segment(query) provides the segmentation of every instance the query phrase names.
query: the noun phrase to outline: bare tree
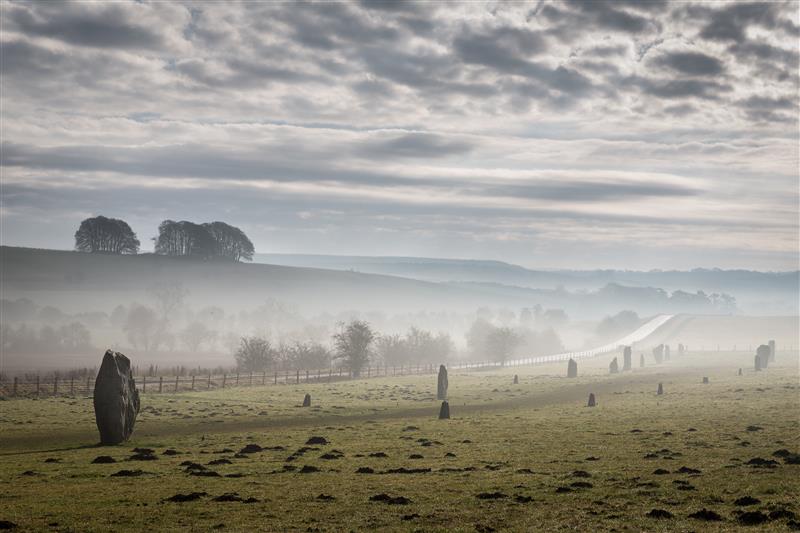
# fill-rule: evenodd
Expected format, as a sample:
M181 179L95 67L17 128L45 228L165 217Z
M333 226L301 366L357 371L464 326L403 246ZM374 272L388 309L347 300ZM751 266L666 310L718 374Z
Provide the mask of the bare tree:
M181 331L180 336L182 342L190 351L195 352L199 351L201 345L213 342L216 338L216 332L212 331L204 324L198 321L194 321L187 326Z
M341 324L341 331L333 336L334 344L336 352L335 359L340 360L351 372L354 377L359 377L363 366L367 365L372 354L372 345L375 338L375 334L367 322L358 320L353 320L347 325Z
M240 346L234 355L239 369L246 372L265 371L273 365L275 353L270 344L265 338L255 337L242 337L240 340Z
M499 362L504 366L506 362L519 344L521 339L513 329L506 327L495 328L487 335L486 344L488 353L492 355L495 360Z

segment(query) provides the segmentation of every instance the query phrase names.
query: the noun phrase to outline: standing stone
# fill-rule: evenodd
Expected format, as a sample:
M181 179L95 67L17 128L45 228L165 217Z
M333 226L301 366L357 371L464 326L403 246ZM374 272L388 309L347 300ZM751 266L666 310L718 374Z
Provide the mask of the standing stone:
M440 408L439 417L438 417L440 420L445 419L450 419L450 415L449 404L447 401L443 401Z
M302 406L305 407L310 407L311 405L311 397L309 393L305 394Z
M770 349L769 345L765 345L761 344L757 349L757 354L760 358L761 368L765 370L768 366L770 355Z
M761 361L759 355L756 355L755 358L755 371L761 371L762 367L761 366Z
M679 343L678 348L678 356L680 357L684 355L685 351L685 346L681 343Z
M645 358L643 353L641 354L640 355L640 366L641 368L645 367Z
M515 374L513 380L513 384L515 384L515 385L519 383L518 375Z
M702 383L705 384L709 384L709 378L707 377L703 377L703 379Z
M576 361L572 359L569 359L568 364L568 370L567 377L570 378L576 378L578 370Z
M739 368L738 373L739 376L742 376L743 375L742 368Z
M624 357L623 366L623 371L630 371L632 367L632 350L630 346L625 346L623 353L623 359Z
M671 360L670 359L670 349L669 345L665 345L664 348L663 353L663 357L665 361Z
M663 395L663 386L661 382L659 382L657 390L657 395Z
M140 408L140 401L131 370L130 360L124 354L107 350L104 355L95 383L93 401L97 426L99 430L102 444L118 444L127 440L133 432L135 420Z
M619 372L618 364L617 359L618 358L614 357L609 366L609 370L610 374L615 374Z
M664 346L662 343L653 349L652 353L655 360L657 364L660 364L663 360L664 350Z
M447 399L448 382L447 371L445 365L440 365L438 376L437 395L437 399L442 400Z
M769 349L770 347L769 358L769 362L773 362L775 361L776 349L775 341L771 339L768 343Z
M588 407L594 407L596 406L596 402L594 393L590 393L589 395L588 402Z

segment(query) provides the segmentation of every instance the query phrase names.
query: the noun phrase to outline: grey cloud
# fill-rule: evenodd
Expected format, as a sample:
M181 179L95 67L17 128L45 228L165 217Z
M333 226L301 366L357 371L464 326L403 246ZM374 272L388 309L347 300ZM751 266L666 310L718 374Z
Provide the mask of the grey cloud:
M128 12L118 3L90 4L100 9L88 9L89 4L55 3L45 7L40 4L30 4L30 9L17 6L7 7L9 19L22 31L28 34L57 39L75 45L100 48L147 49L161 49L164 43L160 34L152 28L141 26L130 20Z
M624 10L618 9L619 2L586 1L578 0L569 0L565 2L585 16L584 21L597 27L607 29L620 31L628 33L641 33L650 27L654 24L653 20L636 14L630 13Z
M378 157L423 158L438 158L467 153L475 147L472 143L461 140L450 140L440 135L425 133L410 133L386 139L372 141L357 150L358 154L372 158Z
M701 193L696 189L682 186L642 182L636 183L619 183L609 182L605 183L589 182L578 179L574 180L547 181L530 184L519 184L496 186L490 186L474 191L479 195L564 201L595 201L618 200L625 198L662 197L678 197L693 196Z
M732 3L721 9L691 8L694 13L704 13L708 21L699 35L705 39L723 41L746 41L746 31L750 24L768 28L774 28L780 25L778 16L780 9L779 4L769 3Z
M708 80L690 79L656 79L634 76L627 79L626 82L637 87L643 92L650 95L666 99L691 97L712 100L720 98L722 94L732 91L732 86Z
M745 99L738 101L737 105L743 109L747 117L751 120L761 122L795 122L799 119L796 110L798 105L796 99L789 96L777 97L759 96L755 95ZM794 111L794 113L781 113Z
M695 76L717 76L724 72L724 68L723 63L717 58L698 52L670 52L662 55L653 60L654 65L670 69L680 73Z

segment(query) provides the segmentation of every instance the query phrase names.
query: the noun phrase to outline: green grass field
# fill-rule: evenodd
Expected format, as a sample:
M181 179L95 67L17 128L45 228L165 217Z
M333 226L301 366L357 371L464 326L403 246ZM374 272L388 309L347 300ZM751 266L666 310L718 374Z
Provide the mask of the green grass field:
M450 374L451 420L439 421L434 377L392 377L332 384L264 386L172 395L145 394L134 437L124 445L99 448L90 398L21 399L0 401L0 519L17 524L19 530L70 531L256 531L463 531L602 530L671 531L746 530L782 531L800 527L800 464L776 451L800 452L800 391L797 353L783 353L767 371L754 373L751 353L688 354L684 359L608 377L608 356L579 363L580 378L567 380L563 364ZM130 460L134 447L154 449L155 460ZM237 453L250 443L265 448L257 453ZM312 408L299 408L304 393L312 394ZM589 391L597 395L598 407L585 407ZM112 456L114 464L92 464L97 456ZM305 444L313 436L324 437L328 444ZM173 496L197 494L189 501L169 501ZM657 382L663 382L666 394L656 397ZM113 476L122 470L141 472L133 476ZM511 385L515 372L521 383Z

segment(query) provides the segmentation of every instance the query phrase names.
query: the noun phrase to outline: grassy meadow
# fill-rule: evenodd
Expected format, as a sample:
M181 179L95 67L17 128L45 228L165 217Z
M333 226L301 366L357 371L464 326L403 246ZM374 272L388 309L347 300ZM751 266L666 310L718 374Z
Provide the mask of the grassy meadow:
M800 528L800 393L797 352L781 352L767 371L753 372L750 352L693 353L655 367L649 357L647 367L609 377L607 367L610 356L579 362L579 378L566 379L566 363L479 372L450 372L451 420L437 420L436 376L389 377L327 384L263 386L177 394L145 394L133 438L120 446L95 446L98 439L90 397L0 400L0 521L12 522L21 531L256 531L531 531L535 530L622 531L781 531ZM589 392L597 394L598 407L585 407ZM312 408L300 408L304 393L312 394ZM656 396L657 383L662 382L666 394ZM94 463L102 455L115 462Z

